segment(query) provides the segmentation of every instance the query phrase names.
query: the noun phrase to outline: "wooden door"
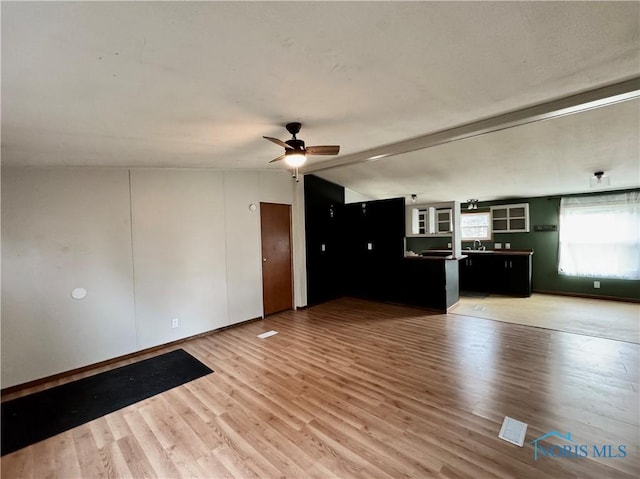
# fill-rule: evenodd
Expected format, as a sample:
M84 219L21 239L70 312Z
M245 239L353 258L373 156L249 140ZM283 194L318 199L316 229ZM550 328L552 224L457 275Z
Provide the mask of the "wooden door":
M260 203L261 223L262 254L263 300L264 316L277 312L293 308L292 254L291 233L291 206L286 204Z

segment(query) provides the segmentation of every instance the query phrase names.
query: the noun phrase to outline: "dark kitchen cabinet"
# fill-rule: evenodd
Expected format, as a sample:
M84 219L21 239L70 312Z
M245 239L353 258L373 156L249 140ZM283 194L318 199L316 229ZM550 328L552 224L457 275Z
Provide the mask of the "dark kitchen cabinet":
M492 276L492 288L494 292L501 294L519 296L531 296L531 255L501 255L493 258L493 263L491 268Z
M486 288L486 272L488 268L483 260L483 257L469 255L465 258L459 261L459 271L460 291L470 291L483 292Z
M403 259L399 277L399 284L401 288L397 300L403 303L433 309L444 312L459 300L458 269L457 261L434 257L427 258L423 257L408 257Z
M371 299L386 300L395 300L398 292L397 279L400 272L400 263L404 255L404 198L372 201L345 205L343 218L344 224L344 236L345 294Z
M311 306L346 294L369 299L394 301L397 297L400 269L400 263L404 255L405 213L404 198L398 198L349 204L344 204L344 188L313 175L304 175L305 203L305 222L307 273L307 303Z
M460 287L461 291L491 293L518 296L530 296L532 291L531 280L531 254L484 253L464 252L468 257L459 261Z
M312 305L327 301L342 296L344 287L343 281L344 276L341 272L343 268L344 256L343 234L342 229L343 225L342 216L344 212L344 188L315 176L307 175L304 182L305 196L305 218L307 285L307 304Z

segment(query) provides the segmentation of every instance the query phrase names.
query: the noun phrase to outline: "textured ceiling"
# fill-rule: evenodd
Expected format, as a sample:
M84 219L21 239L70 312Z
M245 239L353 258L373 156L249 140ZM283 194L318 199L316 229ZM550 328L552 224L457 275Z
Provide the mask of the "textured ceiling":
M590 191L590 178L595 171L605 171L611 183L611 189L640 187L640 100L634 100L547 121L538 122L380 160L345 166L316 173L326 179L342 184L348 184L351 189L373 198L400 196L416 194L420 202L463 200L471 198L486 200L507 197L530 197Z
M284 123L302 121L301 137L309 144L341 144L341 154L354 153L638 76L640 72L639 2L72 2L2 2L2 161L4 165L143 166L233 168L281 168L266 163L283 152L277 146L262 139L263 135L287 139ZM588 190L588 176L595 167L611 172L611 189L640 186L638 105L636 101L362 164L322 171L319 175L375 198L419 193L426 201L550 194Z

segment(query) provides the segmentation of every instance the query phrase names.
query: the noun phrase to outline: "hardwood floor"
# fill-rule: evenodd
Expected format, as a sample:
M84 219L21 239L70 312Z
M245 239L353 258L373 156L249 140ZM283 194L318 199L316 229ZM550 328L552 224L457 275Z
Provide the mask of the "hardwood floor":
M639 444L639 345L453 314L434 314L411 308L346 298L304 310L287 312L189 341L180 346L212 368L215 373L136 404L2 458L1 464L3 478L185 477L202 478L535 478L636 478L640 472ZM589 447L589 457L541 457L535 462L531 441L549 431L570 432L575 442ZM504 415L529 423L525 447L518 447L497 438ZM591 457L593 445L626 445L625 458ZM273 329L279 334L262 340L255 335Z

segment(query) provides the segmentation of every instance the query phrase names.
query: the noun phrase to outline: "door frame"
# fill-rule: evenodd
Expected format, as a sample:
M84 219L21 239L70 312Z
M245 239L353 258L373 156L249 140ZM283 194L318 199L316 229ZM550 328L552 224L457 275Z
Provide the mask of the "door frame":
M288 203L281 203L265 201L260 201L260 248L261 268L262 302L263 310L262 315L263 319L267 315L265 311L265 292L264 267L265 259L263 245L264 244L262 223L263 219L262 210L262 205L266 204L273 205L286 206L289 214L288 228L289 246L290 283L290 302L291 306L289 309L294 310L296 309L295 302L295 278L294 255L293 228L293 205ZM277 314L275 313L282 311L286 311L286 309L267 314Z

